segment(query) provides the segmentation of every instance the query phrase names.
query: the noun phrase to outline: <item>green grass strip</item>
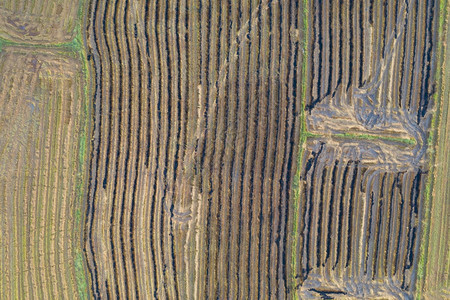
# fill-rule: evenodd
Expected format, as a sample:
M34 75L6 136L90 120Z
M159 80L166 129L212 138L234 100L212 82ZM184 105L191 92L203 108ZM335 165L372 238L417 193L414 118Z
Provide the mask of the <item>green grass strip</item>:
M349 139L366 140L380 140L389 141L406 144L409 145L414 145L416 144L416 140L412 138L409 139L405 138L399 138L384 136L373 135L367 134L354 134L350 133L338 134L332 134L328 135L318 134L304 131L306 132L304 133L307 138L319 138L328 136L336 138L345 138Z
M84 45L84 36L82 30L82 24L84 22L86 7L86 0L80 0L78 12L78 19L75 28L75 36L73 40L64 45L77 54L82 64L82 72L83 80L79 83L83 82L82 88L83 90L81 95L84 99L83 111L81 113L82 117L80 135L78 149L78 166L76 182L76 195L77 199L74 222L74 226L79 234L79 239L75 239L78 246L74 249L75 261L74 260L76 283L78 290L78 296L82 299L89 299L89 291L87 283L87 269L86 262L83 255L83 242L84 220L82 210L84 207L84 202L87 189L86 166L86 162L89 144L87 141L90 130L90 121L91 116L90 111L90 75L86 51Z
M305 113L305 107L307 84L308 51L308 29L309 31L308 17L309 13L308 8L308 0L302 0L303 10L302 16L303 22L303 39L302 43L303 49L301 96L300 126L301 126L300 130L299 151L297 162L297 171L294 178L293 185L294 198L293 201L294 212L292 233L293 237L291 258L292 278L291 282L296 285L297 269L297 258L299 254L297 251L298 222L297 221L299 217L300 207L300 183L301 169L304 151L304 147L307 137ZM296 286L293 286L293 299L299 299L298 291Z
M416 144L416 140L412 138L411 139L403 138L399 138L384 136L373 135L367 134L357 134L346 133L342 134L337 134L331 135L338 138L345 138L363 140L380 140L396 142L405 144L410 145L414 145Z

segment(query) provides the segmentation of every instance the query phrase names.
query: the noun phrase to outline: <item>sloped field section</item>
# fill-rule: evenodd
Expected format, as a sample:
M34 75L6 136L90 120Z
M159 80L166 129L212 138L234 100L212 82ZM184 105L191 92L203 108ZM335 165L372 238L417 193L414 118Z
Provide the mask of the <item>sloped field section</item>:
M56 53L47 49L38 50L24 47L9 47L1 49L0 58L0 217L2 229L0 235L0 299L46 299L67 298L75 296L81 298L84 291L80 292L77 285L80 273L83 274L80 247L80 238L82 218L82 179L84 160L84 147L79 142L84 131L87 109L84 102L84 93L82 88L85 84L79 61L60 51Z
M389 298L393 297L410 298L414 295L419 263L427 180L429 176L429 136L433 115L436 65L437 31L439 16L439 1L309 1L309 54L305 114L307 130L313 133L306 143L300 175L300 200L298 226L300 232L297 252L300 298L329 297Z
M297 1L199 1L195 0L163 1L139 1L135 0L103 1L90 2L88 40L91 62L95 70L95 120L85 240L93 297L190 299L215 298L227 299L240 295L245 298L272 297L285 298L291 289L290 220L291 189L298 153L301 102L303 19L303 6Z

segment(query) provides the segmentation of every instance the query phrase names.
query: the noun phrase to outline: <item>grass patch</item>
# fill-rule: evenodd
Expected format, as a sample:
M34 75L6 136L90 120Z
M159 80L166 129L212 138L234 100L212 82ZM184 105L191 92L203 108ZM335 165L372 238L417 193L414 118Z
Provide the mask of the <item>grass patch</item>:
M74 266L75 270L75 274L78 288L78 296L82 299L88 299L87 290L88 290L85 275L83 263L83 257L82 252L78 251L77 250L75 257Z
M414 145L416 144L416 140L412 138L409 139L405 138L399 138L382 136L366 134L357 134L345 133L343 134L336 134L332 135L332 136L340 138L345 138L361 140L380 140L396 142L405 144L410 145Z
M330 134L329 136L336 138L356 139L357 140L379 140L390 141L404 144L409 145L414 145L416 144L416 140L412 138L408 139L404 138L399 138L382 136L366 134L357 134L346 133L342 134ZM325 137L326 135L308 132L305 130L304 134L306 138L316 138Z
M304 146L307 136L305 114L306 88L307 80L308 52L308 30L309 26L308 21L308 0L302 0L303 12L302 16L303 22L303 39L302 43L303 49L303 53L301 93L301 98L300 125L299 152L297 160L297 171L295 175L292 190L293 188L294 194L293 205L294 209L293 226L292 233L293 237L291 259L292 275L291 273L293 285L296 285L297 271L297 257L300 253L297 253L298 220L300 207L300 186L301 168L304 151ZM293 299L298 299L297 286L293 286Z

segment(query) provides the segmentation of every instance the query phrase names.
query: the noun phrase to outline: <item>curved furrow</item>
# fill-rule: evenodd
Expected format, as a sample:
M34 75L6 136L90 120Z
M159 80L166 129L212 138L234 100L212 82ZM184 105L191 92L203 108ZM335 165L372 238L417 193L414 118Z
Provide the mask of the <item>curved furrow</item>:
M115 65L111 73L113 86L113 93L111 96L111 120L113 136L107 143L110 143L111 151L105 162L105 177L107 171L111 173L112 189L106 181L106 193L108 198L112 199L109 216L109 236L112 258L114 276L112 280L111 287L115 288L111 294L121 298L126 292L123 276L124 269L123 250L121 240L121 235L116 233L120 231L120 219L122 209L119 197L122 186L118 184L118 179L122 178L120 173L120 155L122 147L122 136L123 128L122 121L124 96L123 95L123 58L120 49L124 47L119 44L118 27L117 22L122 20L119 15L120 9L116 0L108 12L103 22L103 26L107 25L109 43L114 54L113 58L121 62ZM96 224L100 225L102 218L100 214ZM108 24L105 20L113 20ZM121 23L119 23L119 28L121 27Z
M290 278L293 274L290 272L291 258L287 253L289 252L291 243L289 221L290 215L292 194L292 180L296 171L295 162L293 162L298 152L299 134L299 118L296 118L299 114L297 98L293 94L295 78L294 71L295 71L293 62L295 50L292 49L293 37L291 31L292 17L290 13L290 6L286 5L283 10L285 22L284 25L284 39L283 44L288 45L282 55L285 59L287 63L286 67L282 71L285 77L280 80L289 82L284 87L284 95L281 100L286 99L285 109L284 140L285 149L283 167L281 178L282 188L280 196L282 200L281 206L282 210L281 218L282 222L281 232L282 236L282 253L281 264L278 271L282 279L279 284L279 288L281 295L289 293Z
M212 198L213 190L212 182L213 162L213 157L216 147L215 133L216 119L210 120L210 115L213 110L215 112L214 107L210 101L211 97L210 92L209 78L210 72L210 52L212 47L211 43L212 30L217 30L211 26L214 21L211 20L212 14L211 1L200 1L199 6L200 29L199 27L200 42L199 83L198 89L199 101L199 114L203 115L201 126L204 136L197 141L197 148L200 155L198 164L202 175L199 182L202 193L206 195L205 212L206 216L205 233L206 253L204 270L205 276L203 295L207 297L213 297L214 281L210 279L214 277L215 263L214 259L215 245L215 232L210 229L214 228L212 224L215 219L212 212L215 208Z
M207 91L210 114L208 131L211 132L210 139L206 140L207 146L206 155L211 157L209 164L211 199L216 199L211 213L212 221L210 226L211 230L209 246L211 261L208 273L213 274L209 282L208 293L209 297L214 298L226 297L223 291L223 282L219 279L225 275L225 272L221 275L224 270L226 260L221 261L218 259L223 244L220 223L222 218L224 202L222 197L223 189L221 176L224 166L223 158L225 154L226 130L226 122L225 115L227 108L227 99L223 97L223 86L219 79L220 74L223 49L221 38L222 26L221 27L222 7L220 2L213 2L208 12L210 21L209 36L209 44L207 64L208 75Z
M151 103L152 120L156 126L152 126L151 139L152 143L152 154L150 162L150 193L149 201L151 202L150 209L150 228L149 226L151 256L153 267L153 287L153 295L155 298L159 295L161 287L160 286L162 272L160 267L161 265L156 263L161 259L157 259L156 244L155 233L156 235L156 207L157 203L156 198L156 185L158 164L157 159L159 155L160 135L160 125L159 125L161 118L160 108L161 96L161 75L158 57L159 57L159 47L157 35L157 14L156 3L152 1L152 5L149 10L155 13L151 15L152 22L150 28L152 30L150 34L152 38L146 42L149 43L152 41L150 50L149 61L152 71L152 75L156 78L152 79L153 86L152 88L154 97ZM152 58L154 61L152 65L150 63Z
M218 203L216 211L217 220L216 221L216 234L218 241L217 249L215 259L217 262L217 267L214 281L218 282L214 298L225 297L228 283L220 280L220 278L226 278L227 275L226 270L228 263L225 259L224 247L226 249L228 241L226 235L228 231L225 227L230 224L223 224L227 215L228 197L224 195L228 188L228 182L229 178L225 178L224 174L225 165L229 165L229 161L225 159L226 155L228 137L229 133L225 128L228 128L229 111L228 94L226 87L228 83L228 79L225 74L225 82L220 80L221 72L223 66L221 62L226 55L228 48L227 40L229 35L228 13L229 13L228 3L225 1L214 8L214 14L217 15L217 22L213 28L217 27L217 35L213 35L216 46L211 48L211 69L214 70L214 65L216 70L212 75L210 80L212 88L212 91L217 99L217 106L219 106L218 124L215 128L216 132L215 136L219 143L219 150L215 156L214 168L219 176L214 179L214 185L219 187L215 195L218 199ZM217 51L213 51L216 47ZM222 259L218 258L222 255Z
M140 199L150 199L150 184L149 180L151 165L151 159L150 155L152 132L153 128L151 107L153 94L153 69L149 63L150 55L149 31L150 19L150 2L146 1L144 8L140 7L137 3L133 3L134 7L134 14L137 15L135 22L135 36L138 40L138 48L140 83L140 110L142 120L141 127L141 134L144 140L142 152L143 157L140 161L140 167L136 172L138 186L142 186L142 189L136 192L135 200L137 203L136 209L138 213L134 225L136 231L133 235L135 254L135 259L141 262L138 266L137 276L138 278L140 295L145 294L145 291L156 289L151 285L156 283L156 267L153 261L154 257L151 250L151 239L149 234L151 226L150 210L152 201L140 201ZM142 262L138 259L142 252Z
M268 268L266 258L268 254L269 243L267 238L268 234L268 223L263 220L269 220L267 213L267 209L269 205L268 201L270 196L267 190L267 180L265 180L273 160L273 152L269 146L269 142L271 134L270 131L271 118L270 111L271 106L269 90L269 77L270 79L269 64L270 56L271 52L269 36L270 32L269 26L270 18L267 10L262 10L259 23L261 31L259 41L259 46L261 46L261 41L269 41L269 47L268 51L261 51L260 56L260 62L261 70L258 78L260 87L258 91L258 96L261 100L261 128L264 133L257 148L257 152L256 156L262 158L261 167L259 178L259 191L257 189L255 198L259 201L259 216L258 214L259 226L257 256L256 272L257 282L254 286L256 287L254 291L253 297L259 298L264 297L268 297L268 293L266 278ZM264 7L271 4L267 1L263 1L262 6Z
M92 106L93 114L92 120L93 128L92 132L94 137L91 141L90 172L88 182L88 199L86 209L86 213L84 231L84 253L90 275L91 283L91 293L94 297L98 297L99 291L98 292L97 269L96 262L93 257L92 230L95 207L95 202L92 200L95 195L97 187L97 179L95 175L96 173L99 160L99 128L98 121L100 121L98 117L99 113L98 100L101 94L101 85L95 84L95 89L92 95L94 99ZM90 51L94 58L95 80L96 84L100 81L101 75L101 63L98 62L99 55L96 41L90 47ZM96 13L98 10L99 1L94 1L89 4L88 13L90 17L92 24L89 24L89 30L95 26L97 18ZM96 34L94 29L93 39L97 40Z
M169 208L167 204L169 201L169 197L167 194L167 187L168 183L166 178L168 171L168 163L171 126L171 76L171 58L168 49L167 32L168 30L167 25L168 5L167 1L159 1L158 15L158 22L157 20L159 45L159 59L161 63L161 93L162 97L161 106L161 122L162 132L161 130L162 141L160 144L160 153L158 161L158 181L157 196L160 202L159 215L158 239L162 265L164 282L164 290L167 298L174 298L175 290L175 285L173 281L173 269L172 269L170 248L166 248L169 243L169 233L166 229L168 222L166 218L169 213Z
M241 258L245 264L241 264L241 275L245 275L244 285L248 287L240 293L246 298L251 298L251 286L254 285L252 275L257 277L257 270L252 270L252 266L251 261L255 261L251 256L251 251L254 244L253 225L254 206L255 198L254 194L255 190L254 173L255 167L256 145L258 141L258 125L260 100L257 96L258 75L257 73L259 61L259 41L258 43L260 6L259 1L250 1L249 32L247 36L249 39L249 55L248 74L246 86L247 88L247 127L248 133L246 143L243 179L243 195L242 193L244 207L243 211L245 214L243 228L244 235L242 237L242 242L244 247L241 251Z
M289 66L291 61L290 40L289 28L290 22L289 6L280 1L280 19L279 23L280 29L280 41L279 64L278 103L280 110L278 115L277 142L276 154L281 153L275 159L276 168L274 182L278 183L275 189L275 197L279 202L276 209L278 221L276 226L277 238L275 242L277 250L276 273L276 282L275 289L277 298L283 298L286 292L285 263L285 249L284 245L286 241L285 233L285 226L287 226L286 217L287 217L286 210L288 205L286 197L286 182L285 174L286 162L288 159L287 154L289 150L288 142L289 138L288 133L288 124L290 105L290 101L288 93L288 84Z
M237 295L244 295L249 283L248 280L247 265L249 262L245 255L248 238L247 236L248 232L246 218L249 213L248 208L248 204L250 200L248 196L248 182L245 175L248 174L248 154L253 154L248 152L249 146L248 144L252 142L251 137L251 133L249 129L253 127L249 118L249 108L253 107L249 101L249 95L250 91L249 86L250 57L251 41L249 37L251 33L252 26L251 17L251 3L243 2L241 10L242 21L249 22L244 39L239 37L239 42L243 44L241 54L239 58L239 64L241 65L239 77L240 82L239 87L240 100L242 100L242 104L240 103L238 126L238 133L245 132L245 136L243 136L237 148L238 153L244 153L241 157L241 162L237 169L240 177L238 191L239 210L238 231L238 242L236 259L237 269L236 267L237 286L236 291Z
M281 3L277 2L272 2L270 9L271 25L270 27L272 35L271 41L272 41L271 49L273 49L269 73L271 74L270 100L273 104L276 112L272 121L274 128L273 134L274 142L276 146L279 138L280 122L280 113L283 109L280 104L280 78L281 50L280 48L282 36L280 32L281 30ZM267 273L268 279L268 293L270 298L275 297L278 293L278 273L277 262L279 258L278 252L276 248L278 239L277 230L279 222L278 206L280 202L279 195L279 170L279 147L273 147L275 155L274 158L274 166L270 177L272 182L270 195L271 197L269 220L271 219L269 241L268 266L276 266L270 267Z
M230 125L226 124L230 129L229 140L226 141L227 149L230 157L228 166L229 173L224 175L229 177L229 184L227 187L227 191L229 195L226 199L230 207L228 217L226 221L228 225L228 232L226 235L228 240L226 257L227 265L226 273L227 283L227 288L226 297L230 299L230 295L233 295L234 284L235 264L231 259L234 246L233 241L236 241L234 233L236 233L234 224L232 222L233 218L239 211L236 201L233 201L233 191L235 187L236 174L234 170L238 158L234 150L239 134L237 131L238 126L237 109L239 105L239 83L237 79L234 79L240 71L238 63L229 65L226 79L229 92L228 93L230 101L229 102L227 116L229 112L229 120ZM228 51L232 51L231 42L237 39L238 31L241 23L238 17L240 8L235 2L228 2L228 17L231 23L229 27L230 31L227 39ZM240 46L236 44L236 49ZM231 20L236 20L236 22L232 22Z

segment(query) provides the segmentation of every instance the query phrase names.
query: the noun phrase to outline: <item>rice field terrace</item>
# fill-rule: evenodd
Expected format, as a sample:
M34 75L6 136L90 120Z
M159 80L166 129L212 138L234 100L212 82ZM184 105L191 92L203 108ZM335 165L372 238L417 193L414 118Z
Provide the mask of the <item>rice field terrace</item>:
M450 299L450 131L449 2L445 0L115 0L4 0L0 8L0 299Z

